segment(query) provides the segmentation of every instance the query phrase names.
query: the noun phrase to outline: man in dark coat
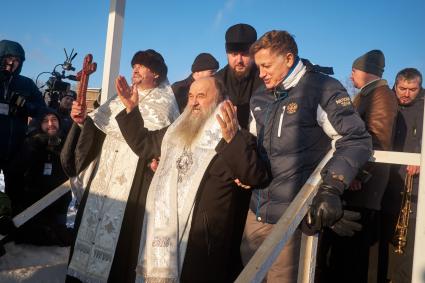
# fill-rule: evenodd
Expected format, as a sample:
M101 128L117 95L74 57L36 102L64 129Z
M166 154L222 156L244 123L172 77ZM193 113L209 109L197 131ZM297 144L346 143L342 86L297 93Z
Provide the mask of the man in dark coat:
M249 106L250 98L256 89L263 84L259 76L258 70L249 54L249 49L252 43L256 42L257 36L256 30L250 25L241 23L232 26L226 31L225 38L226 42L225 46L228 63L224 68L217 72L216 76L222 80L226 87L230 101L237 107L237 115L239 123L241 127L247 129L249 125L250 110Z
M376 256L369 256L370 248L378 241L379 212L381 208L381 202L389 177L389 165L385 164L367 163L360 171L348 190L344 193L343 198L346 204L345 209L360 213L361 217L360 222L362 229L356 232L350 237L339 235L331 231L324 237L328 237L330 244L329 268L325 273L328 278L324 278L324 282L367 282L369 274L376 278L377 267ZM361 90L354 99L353 104L365 123L366 128L372 137L373 150L391 151L393 147L394 128L397 111L397 101L386 80L382 79L385 65L385 57L381 50L372 50L357 58L352 65L352 73L351 78L355 87Z
M24 144L11 162L10 176L10 196L12 203L13 215L16 215L49 193L68 179L61 167L60 154L64 141L64 136L61 130L61 123L59 115L54 109L46 108L46 112L38 119L34 119L37 127L25 140ZM40 213L32 218L22 226L14 233L13 237L16 243L28 243L38 245L54 245L67 246L71 244L72 236L72 231L66 227L68 206L71 200L71 193L68 192Z
M245 220L238 215L239 202L244 201L236 191L244 189L236 185L235 179L246 185L253 186L262 185L269 180L265 167L257 155L255 137L243 130L239 130L235 107L227 100L222 103L219 111L217 105L223 98L223 86L219 80L210 77L197 80L191 85L188 105L182 115L169 128L150 132L146 128L138 126L143 121L137 108L137 97L132 94L124 78L117 79L117 90L126 108L116 118L129 145L139 156L160 155L161 160L148 192L142 240L137 273L147 282L233 282L236 277L234 270L234 251L239 249L241 232L237 227Z
M144 209L147 188L154 173L148 167L150 160L159 156L144 156L140 158L131 151L121 134L117 124L113 117L123 109L118 97L114 96L87 116L86 110L78 103L74 101L70 116L75 121L68 135L61 157L64 170L70 177L74 177L84 170L96 167L88 184L84 184L84 191L76 218L75 225L78 230L75 242L72 246L68 271L67 282L134 282ZM167 67L162 56L154 50L137 51L131 62L133 70L132 87L135 94L141 98L138 106L149 129L160 129L170 124L179 115L177 105L167 78ZM98 161L95 167L92 163ZM87 171L83 173L90 175Z
M409 165L392 165L388 184L382 200L381 234L380 243L380 271L378 282L386 282L390 281L396 283L411 282L416 216L416 212L419 184L419 166ZM400 71L396 76L394 89L398 102L399 108L396 122L394 144L394 151L417 153L421 152L422 129L424 110L424 92L422 86L422 75L417 69L411 68L407 68ZM400 216L403 195L406 190L405 186L406 176L412 176L412 184L410 214L405 216L408 221L406 240L400 232L396 233L396 225L399 214ZM396 247L401 247L402 253L395 253ZM401 236L401 243L398 242L397 236Z
M205 77L209 77L214 75L219 68L219 63L211 54L207 53L200 53L195 59L192 65L191 70L192 72L190 76L184 80L173 83L171 87L172 87L179 109L180 113L183 113L184 109L186 106L188 99L188 94L190 86L195 80Z
M5 192L9 194L8 181L8 177L9 163L22 145L27 131L28 117L39 117L46 106L43 100L40 92L34 82L30 79L24 76L20 75L25 58L25 54L24 50L20 44L16 42L8 40L1 40L0 43L0 137L0 170L3 170L5 178Z

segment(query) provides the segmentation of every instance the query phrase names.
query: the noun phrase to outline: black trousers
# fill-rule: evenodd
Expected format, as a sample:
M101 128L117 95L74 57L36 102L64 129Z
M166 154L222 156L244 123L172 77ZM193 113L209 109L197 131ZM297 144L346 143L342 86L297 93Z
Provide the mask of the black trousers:
M379 226L379 213L378 211L361 208L345 208L349 210L360 212L361 216L360 222L364 228L361 231L357 232L351 237L341 237L329 229L324 230L320 237L318 250L316 276L316 282L324 282L368 283L369 261L369 255L371 246L375 244L378 240Z

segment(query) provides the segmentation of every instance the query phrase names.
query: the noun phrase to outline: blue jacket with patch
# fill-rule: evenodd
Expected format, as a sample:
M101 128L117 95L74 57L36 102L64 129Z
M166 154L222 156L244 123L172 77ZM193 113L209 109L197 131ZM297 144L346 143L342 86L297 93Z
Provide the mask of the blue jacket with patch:
M268 91L263 87L254 94L250 102L251 111L255 119L260 153L263 158L267 161L273 178L272 182L265 188L257 188L253 192L249 208L256 214L258 221L269 223L276 223L324 156L332 146L336 149L333 156L320 173L324 182L334 186L348 187L356 175L358 170L371 156L372 148L371 138L365 127L364 123L352 106L351 100L343 86L336 80L322 73L307 61L302 60L308 69L296 86L288 90L280 90Z

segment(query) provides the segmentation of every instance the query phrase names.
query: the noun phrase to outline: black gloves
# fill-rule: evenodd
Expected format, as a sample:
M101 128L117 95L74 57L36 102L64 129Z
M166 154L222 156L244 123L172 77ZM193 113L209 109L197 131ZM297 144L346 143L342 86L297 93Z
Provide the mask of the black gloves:
M339 188L322 183L320 186L316 195L313 199L310 209L307 215L307 223L313 230L320 231L324 227L330 227L334 225L343 215L341 196L343 192L344 188Z
M359 212L352 211L348 210L344 210L343 213L343 217L332 226L330 227L334 232L340 236L350 237L353 236L356 231L360 231L362 229L362 225L359 223L355 221L357 221L361 219L361 213Z

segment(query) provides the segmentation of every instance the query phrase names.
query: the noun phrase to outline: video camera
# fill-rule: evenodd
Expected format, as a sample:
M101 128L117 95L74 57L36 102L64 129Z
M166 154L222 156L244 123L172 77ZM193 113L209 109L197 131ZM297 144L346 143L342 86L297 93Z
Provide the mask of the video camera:
M44 72L40 73L37 77L36 82L37 83L39 76L47 73L51 75L45 84L39 88L45 88L43 95L43 97L47 105L48 106L55 109L58 109L60 101L63 96L69 92L71 85L70 83L63 81L63 79L68 79L74 81L79 81L75 75L65 75L65 72L70 71L75 71L75 69L72 65L72 60L76 57L78 53L74 53L74 49L73 48L69 56L65 48L64 49L66 58L63 64L58 64L54 67L52 72ZM59 72L55 70L61 65L63 71Z

